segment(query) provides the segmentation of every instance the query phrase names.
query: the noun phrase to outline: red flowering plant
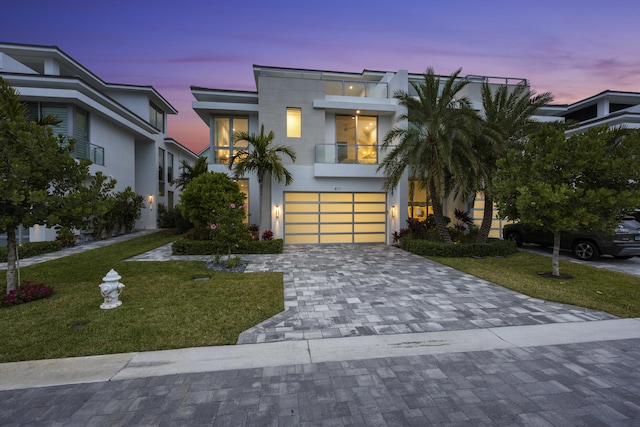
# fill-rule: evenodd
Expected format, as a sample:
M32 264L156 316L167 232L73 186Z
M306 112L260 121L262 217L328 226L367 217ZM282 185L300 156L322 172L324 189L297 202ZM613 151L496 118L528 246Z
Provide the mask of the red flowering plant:
M17 289L9 291L0 301L0 307L6 307L26 303L28 302L46 298L53 294L53 287L42 284L37 284L26 282Z
M265 230L262 235L262 240L268 241L273 240L274 232L273 234L272 230Z

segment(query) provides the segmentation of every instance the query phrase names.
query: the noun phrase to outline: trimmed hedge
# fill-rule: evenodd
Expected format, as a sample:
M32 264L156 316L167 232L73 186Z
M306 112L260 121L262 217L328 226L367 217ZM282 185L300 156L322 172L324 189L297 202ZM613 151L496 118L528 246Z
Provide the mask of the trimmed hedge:
M172 255L210 255L219 254L223 255L227 253L228 248L224 246L218 245L214 242L209 240L194 240L181 238L175 241L172 246ZM241 244L237 247L232 247L232 253L237 254L278 254L283 252L283 240L280 239L264 241L248 241Z
M474 257L497 256L505 256L517 253L517 247L514 241L502 240L491 240L484 244L474 243L467 244L463 243L452 244L418 239L409 239L403 238L400 242L400 247L407 251L418 255L427 256L452 257Z
M57 251L62 249L62 245L60 241L44 241L42 242L28 242L19 246L18 253L20 259L24 259L43 254ZM0 262L7 262L7 246L3 247L0 247Z

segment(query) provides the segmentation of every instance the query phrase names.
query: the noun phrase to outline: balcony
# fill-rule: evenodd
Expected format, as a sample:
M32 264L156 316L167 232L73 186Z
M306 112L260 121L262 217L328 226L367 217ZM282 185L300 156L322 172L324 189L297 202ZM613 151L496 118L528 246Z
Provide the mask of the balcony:
M100 146L84 141L77 139L75 143L73 157L77 159L88 159L92 161L96 165L104 166L104 148Z
M376 165L378 157L378 145L349 144L345 143L338 143L334 144L316 144L315 163L330 164L353 164Z
M337 80L325 80L325 95L361 97L384 98L388 98L388 86L386 82L367 82L359 81Z

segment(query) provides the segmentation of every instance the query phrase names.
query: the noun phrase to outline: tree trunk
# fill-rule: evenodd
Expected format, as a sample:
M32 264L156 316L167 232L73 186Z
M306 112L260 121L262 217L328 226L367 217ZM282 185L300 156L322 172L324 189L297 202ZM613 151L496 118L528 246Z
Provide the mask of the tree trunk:
M478 234L476 242L479 243L486 243L488 236L490 232L493 218L493 197L485 189L484 194L484 206L483 217L481 225Z
M264 195L265 179L270 179L270 175L260 180L259 181L260 218L259 231L259 236L265 231L271 229L271 199L270 195L271 191L270 185L268 191L269 194L268 201L265 201Z
M6 292L8 293L13 290L16 290L17 283L16 274L16 229L11 227L7 229L7 270L6 275L7 287Z
M560 276L559 267L559 259L560 239L561 231L556 231L554 234L554 243L552 259L552 274L555 278Z
M432 201L432 204L434 212L434 216L436 224L436 228L441 238L444 243L452 243L452 240L448 230L446 222L444 218L443 212L442 203L439 197L436 193L435 184L432 179L429 179L429 189Z

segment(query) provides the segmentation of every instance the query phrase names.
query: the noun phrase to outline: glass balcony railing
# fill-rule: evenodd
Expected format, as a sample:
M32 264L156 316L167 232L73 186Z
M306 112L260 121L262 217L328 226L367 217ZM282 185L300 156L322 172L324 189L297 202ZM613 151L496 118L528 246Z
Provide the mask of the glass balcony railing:
M316 144L315 162L329 164L377 164L378 154L378 145L363 145L343 143L337 143L335 144Z
M75 143L73 157L77 159L90 159L94 164L104 166L105 159L104 158L104 148L100 146L84 141L78 139Z
M331 80L325 80L325 95L347 96L360 97L365 97L388 98L388 86L386 82L371 82L353 81Z

